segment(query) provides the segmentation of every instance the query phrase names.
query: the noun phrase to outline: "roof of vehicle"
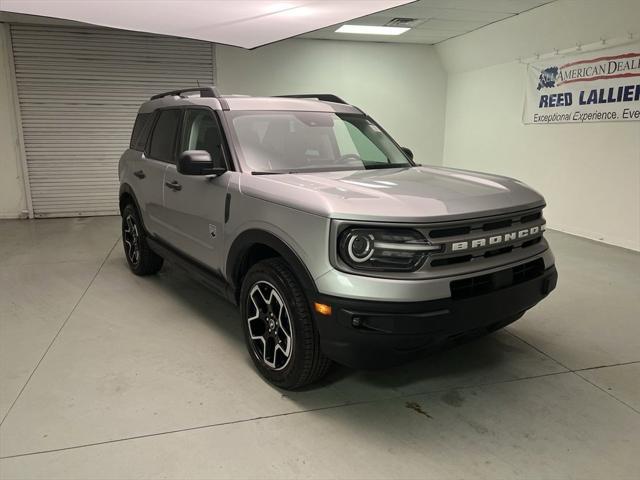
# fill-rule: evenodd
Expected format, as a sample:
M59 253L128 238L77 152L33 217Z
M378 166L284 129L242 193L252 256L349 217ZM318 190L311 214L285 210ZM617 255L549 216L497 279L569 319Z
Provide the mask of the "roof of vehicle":
M361 110L345 102L337 96L329 94L311 94L270 97L255 97L243 95L221 95L215 87L199 87L172 91L155 95L141 106L139 113L149 113L159 108L164 108L174 106L206 106L214 110L237 111L298 111L340 113L351 113L362 114Z

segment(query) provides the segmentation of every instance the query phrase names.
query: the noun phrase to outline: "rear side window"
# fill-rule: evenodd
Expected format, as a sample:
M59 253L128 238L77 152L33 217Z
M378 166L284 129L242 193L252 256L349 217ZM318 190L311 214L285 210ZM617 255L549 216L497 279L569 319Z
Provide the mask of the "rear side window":
M174 163L175 151L175 146L176 132L181 114L181 110L162 110L159 115L152 134L149 152L150 158L157 160Z
M137 115L133 129L130 142L130 148L139 151L143 151L145 147L149 132L150 122L152 118L152 113L144 113Z

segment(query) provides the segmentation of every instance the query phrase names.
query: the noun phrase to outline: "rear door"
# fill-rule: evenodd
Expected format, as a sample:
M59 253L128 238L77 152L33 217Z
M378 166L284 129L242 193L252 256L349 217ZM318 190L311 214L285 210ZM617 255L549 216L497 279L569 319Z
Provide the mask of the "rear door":
M164 179L165 171L171 162L175 162L175 150L182 111L178 109L165 109L157 112L152 132L144 154L140 161L140 169L133 174L140 177L140 191L136 191L141 208L146 229L153 234L163 239L170 233L170 227L167 223L164 213Z
M175 164L170 164L165 173L165 209L166 217L171 226L171 230L167 238L171 244L194 259L216 271L221 270L225 208L227 189L231 175L226 173L216 177L210 177L203 175L183 175L178 173ZM207 108L187 108L184 113L178 151L195 150L205 150L209 152L215 166L222 166L229 168L226 161L228 154L218 119L214 112Z

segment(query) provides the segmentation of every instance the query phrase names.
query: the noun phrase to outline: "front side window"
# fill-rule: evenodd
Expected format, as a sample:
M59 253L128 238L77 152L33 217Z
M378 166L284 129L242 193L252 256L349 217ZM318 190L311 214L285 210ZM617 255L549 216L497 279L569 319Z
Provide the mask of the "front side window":
M182 112L179 110L164 110L160 112L151 137L151 142L149 152L150 158L167 162L175 163L175 141L179 120Z
M232 125L239 146L244 168L256 172L269 172L274 173L314 171L349 170L408 167L412 165L408 158L378 126L363 115L316 112L232 112Z
M214 167L224 167L225 163L223 153L223 139L220 128L217 121L209 111L202 109L192 109L187 111L185 117L181 143L181 151L192 150L203 150L208 152L211 156Z

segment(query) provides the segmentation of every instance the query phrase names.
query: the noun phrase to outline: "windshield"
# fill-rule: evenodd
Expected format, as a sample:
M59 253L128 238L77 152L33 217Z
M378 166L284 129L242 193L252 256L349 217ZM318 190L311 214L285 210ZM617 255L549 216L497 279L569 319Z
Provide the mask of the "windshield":
M412 165L406 156L394 143L374 122L362 115L319 112L284 112L263 111L259 112L231 112L232 125L240 148L241 159L244 168L255 173L282 173L312 171L352 170L407 167Z

